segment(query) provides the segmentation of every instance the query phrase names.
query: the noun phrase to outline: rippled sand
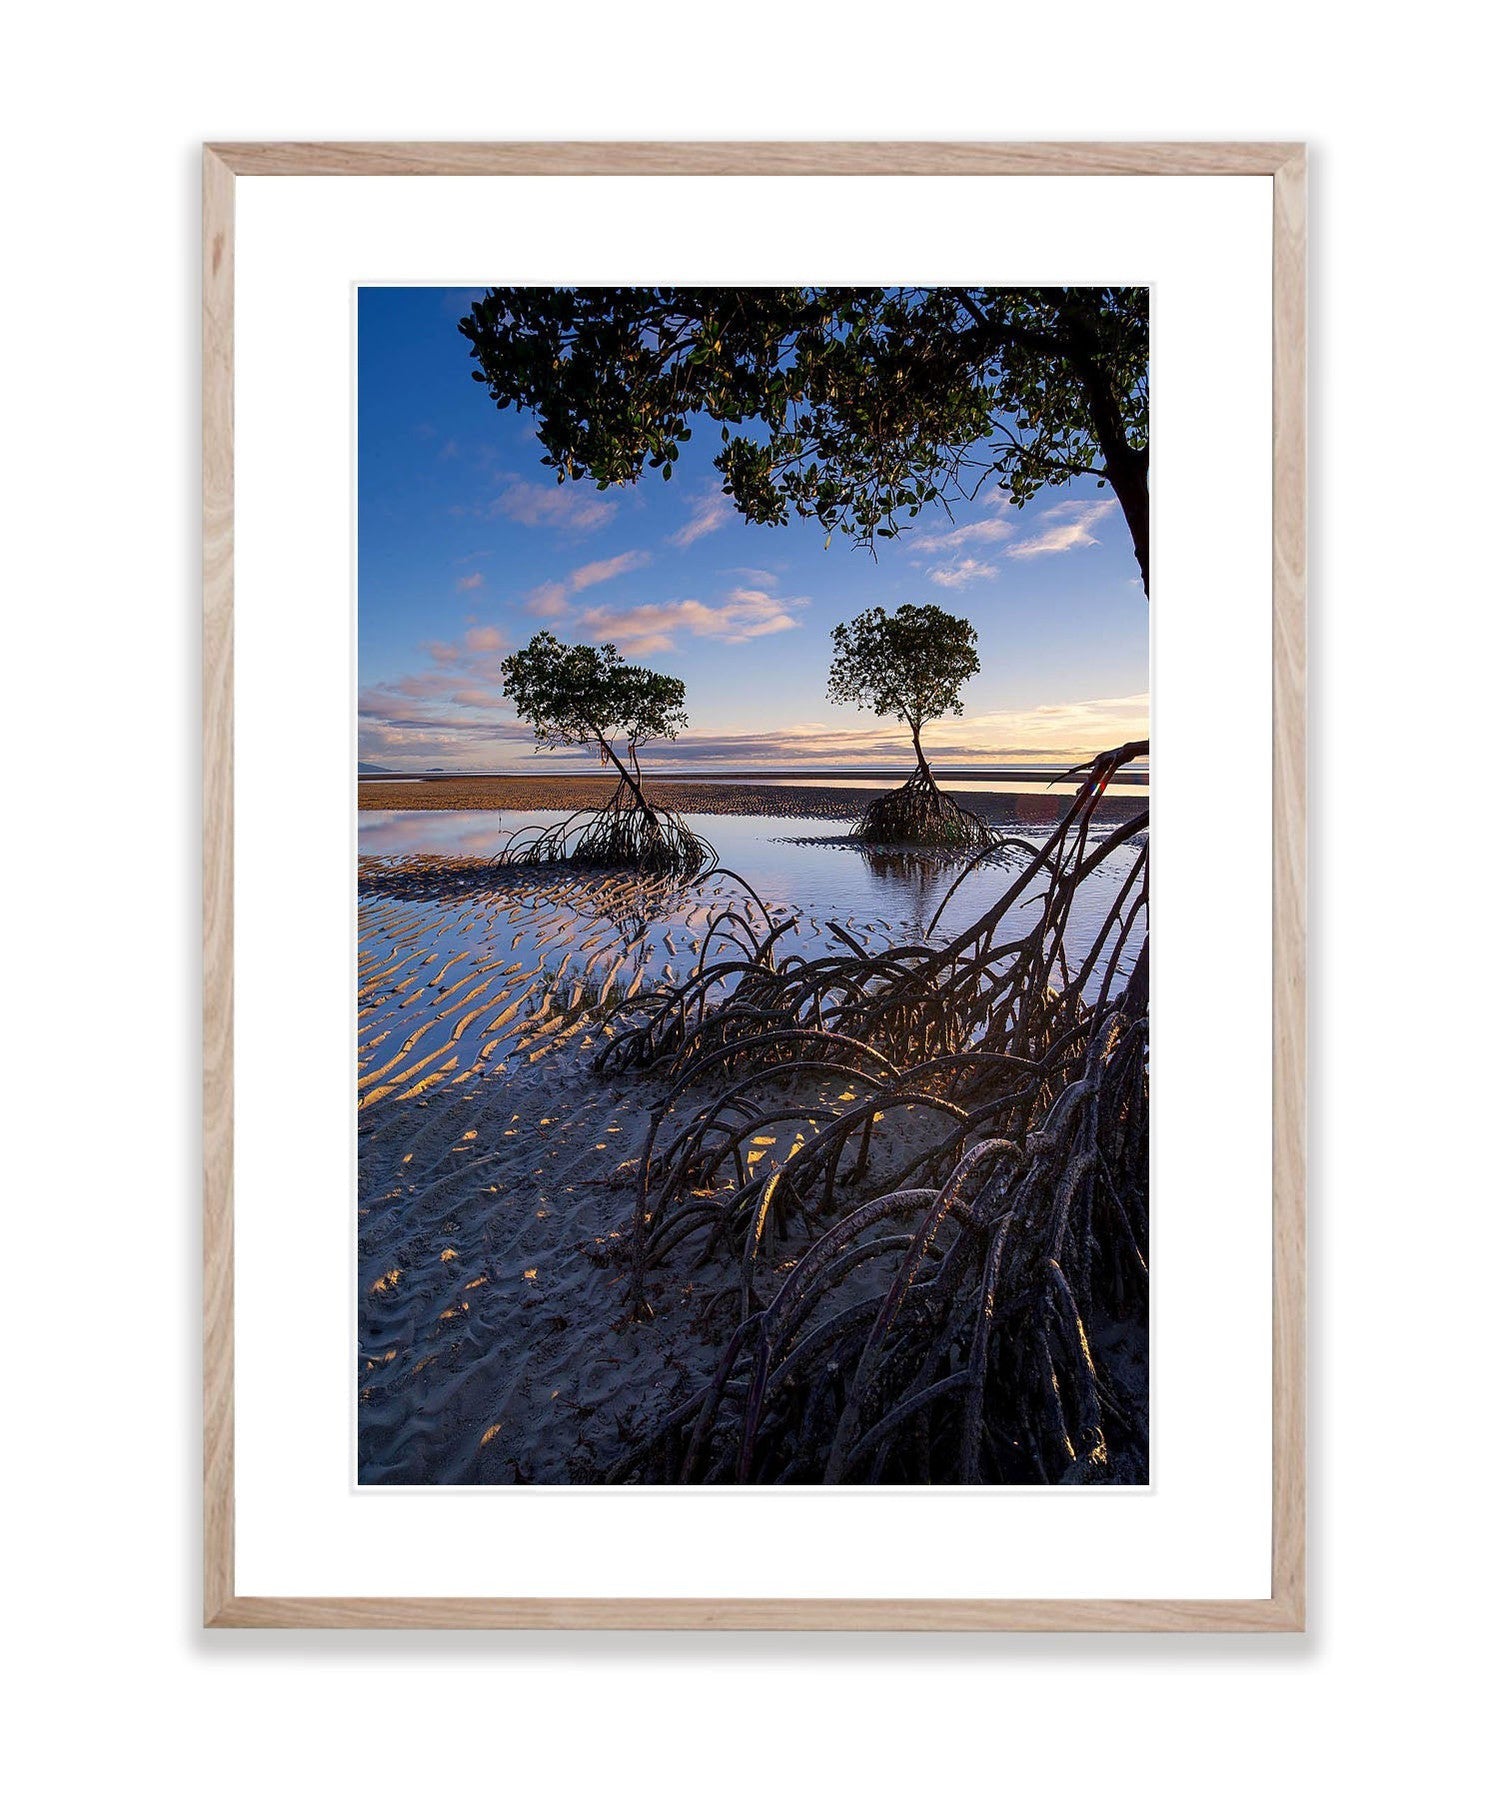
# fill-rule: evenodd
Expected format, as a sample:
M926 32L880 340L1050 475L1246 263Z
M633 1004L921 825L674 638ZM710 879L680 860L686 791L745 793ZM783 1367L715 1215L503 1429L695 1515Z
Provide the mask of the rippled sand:
M639 1076L599 1079L590 1064L605 1035L631 1023L639 996L695 967L708 917L736 892L719 877L687 896L631 877L495 870L480 861L417 857L361 862L359 916L359 1477L366 1482L596 1481L613 1458L712 1369L724 1314L704 1315L723 1279L701 1288L687 1269L653 1289L657 1317L646 1327L629 1323L623 1297L633 1172L660 1088Z

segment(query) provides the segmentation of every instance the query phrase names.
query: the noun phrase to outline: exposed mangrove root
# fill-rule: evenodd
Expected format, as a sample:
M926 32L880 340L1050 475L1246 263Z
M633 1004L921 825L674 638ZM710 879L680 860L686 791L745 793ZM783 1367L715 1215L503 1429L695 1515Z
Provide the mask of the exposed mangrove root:
M1114 772L1148 747L1130 743L1090 764L1069 810L992 907L949 945L777 959L778 930L746 905L726 925L739 949L653 997L645 1021L604 1048L600 1068L655 1064L672 1080L638 1169L630 1286L638 1316L648 1316L648 1272L692 1242L702 1262L732 1267L741 1324L712 1383L618 1466L617 1477L675 1480L1027 1480L1144 1478L1144 1388L1114 1379L1094 1343L1143 1342L1148 1290L1148 944L1135 933L1148 908L1148 811L1094 834L1096 808ZM1127 872L1091 942L1069 955L1063 942L1078 890L1112 854L1133 849ZM772 1269L778 1243L792 1244L791 1273Z
M686 877L710 871L717 861L716 851L675 812L648 803L638 787L622 778L604 807L579 811L552 825L527 827L512 834L495 858L496 866L528 867L565 862L581 867L630 867L649 875Z
M1143 1395L1115 1376L1092 1340L1145 1315L1146 1067L1143 1017L1130 1023L1123 1005L1100 1019L1078 1073L1023 1139L986 1136L966 1147L939 1186L906 1184L852 1206L809 1246L767 1301L746 1314L709 1382L612 1470L610 1478L679 1481L1093 1482L1143 1479L1147 1463Z
M993 834L986 822L939 789L928 768L922 764L900 788L873 799L849 833L854 840L872 846L910 846L962 850L987 849Z

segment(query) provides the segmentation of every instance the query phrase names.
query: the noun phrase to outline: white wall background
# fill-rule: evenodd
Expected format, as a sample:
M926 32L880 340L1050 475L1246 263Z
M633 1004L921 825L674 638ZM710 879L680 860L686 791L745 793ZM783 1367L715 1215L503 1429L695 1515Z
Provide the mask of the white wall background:
M1451 1791L1483 1741L1494 1465L1488 1344L1494 1292L1490 894L1445 894L1416 858L1426 849L1472 866L1492 856L1488 724L1494 651L1492 250L1491 27L1470 8L1267 3L1230 13L1190 4L816 8L803 4L422 8L407 6L108 7L85 1L12 20L0 104L6 148L3 429L5 895L22 913L3 935L3 1283L13 1758L33 1758L24 1791L418 1792L460 1783L517 1791L828 1791L1105 1785L1118 1794ZM203 1636L197 1622L197 147L202 138L570 136L1307 137L1314 150L1314 977L1312 1627L1305 1641ZM1387 999L1391 969L1431 990L1398 1010Z

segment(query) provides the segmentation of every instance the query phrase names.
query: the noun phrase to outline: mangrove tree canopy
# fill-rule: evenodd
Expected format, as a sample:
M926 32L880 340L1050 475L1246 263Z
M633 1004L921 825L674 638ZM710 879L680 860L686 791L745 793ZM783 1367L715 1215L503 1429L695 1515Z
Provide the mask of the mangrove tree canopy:
M615 646L565 645L551 632L543 630L501 663L503 689L521 719L531 724L539 747L596 747L625 772L613 748L620 739L632 754L643 742L674 739L687 723L683 681L622 660Z
M899 718L910 730L921 769L928 769L919 734L931 720L962 713L961 687L980 671L973 625L935 605L902 604L892 615L879 605L834 628L831 634L835 650L828 681L828 697L836 703L854 705L885 717Z
M687 723L683 681L622 660L614 644L567 646L545 629L500 664L504 690L520 717L533 726L538 747L575 746L598 749L601 764L612 763L621 778L610 800L597 810L588 808L547 827L530 827L512 836L500 859L513 866L565 861L598 866L633 865L650 874L694 875L714 858L712 848L669 809L651 805L642 788L636 752L645 741L675 738ZM626 766L615 746L621 741L631 766Z
M648 466L668 479L697 417L720 426L716 463L725 491L746 521L777 526L796 514L869 543L893 536L926 506L971 497L986 481L997 480L1021 506L1042 488L1090 475L1115 491L1131 534L1145 589L1149 589L1148 290L1144 288L663 288L491 288L459 323L494 403L533 410L545 461L562 480L590 478L601 487L637 481Z
M833 628L835 652L828 679L828 698L901 720L910 732L918 767L904 787L871 801L853 828L852 836L871 846L910 844L973 850L987 845L991 834L982 820L939 791L921 744L921 729L934 719L963 712L960 688L980 670L972 624L934 605L903 604L892 615L879 605Z

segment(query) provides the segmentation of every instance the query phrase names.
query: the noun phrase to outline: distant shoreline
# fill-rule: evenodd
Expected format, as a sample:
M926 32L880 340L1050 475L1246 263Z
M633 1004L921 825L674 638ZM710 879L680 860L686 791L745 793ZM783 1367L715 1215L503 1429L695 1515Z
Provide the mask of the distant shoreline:
M757 768L716 771L644 770L646 780L697 783L735 782L749 784L790 782L814 784L832 781L842 782L901 783L912 771L907 765L887 768ZM431 770L426 771L360 770L359 782L516 781L548 781L557 779L610 782L617 778L610 772L576 768L556 771L500 770L477 773ZM988 781L1021 782L1045 786L1064 782L1069 764L933 767L939 781ZM1148 767L1123 769L1113 778L1115 786L1148 784L1150 776Z
M614 789L611 778L594 774L555 774L551 775L439 776L412 778L360 777L359 811L555 811L561 813L598 808ZM709 815L851 820L859 816L870 796L866 789L820 785L811 777L790 785L771 785L771 781L797 780L789 776L718 778L646 775L644 788L676 811ZM1038 778L1035 793L960 793L960 803L992 824L1054 822L1072 801L1076 784L1063 780L1049 787ZM1099 820L1122 820L1150 803L1143 793L1109 792L1099 803ZM887 777L876 773L868 777L874 787L903 780L908 770ZM948 779L1012 778L964 775L943 771ZM862 775L829 777L836 780L865 779Z

